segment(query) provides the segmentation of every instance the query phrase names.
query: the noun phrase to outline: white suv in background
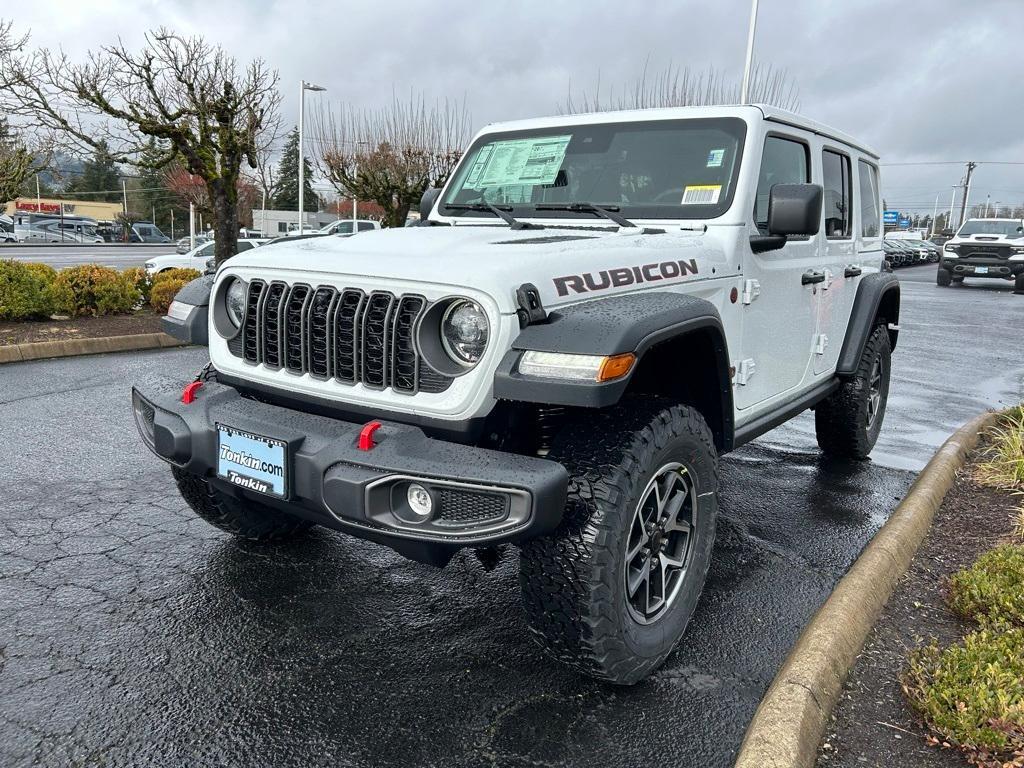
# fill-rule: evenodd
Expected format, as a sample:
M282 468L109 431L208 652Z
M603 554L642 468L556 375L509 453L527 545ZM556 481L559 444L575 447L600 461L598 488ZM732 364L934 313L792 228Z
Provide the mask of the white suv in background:
M183 254L169 254L158 256L146 261L144 265L145 269L153 276L161 272L176 268L186 268L195 269L201 272L205 271L207 260L214 256L215 241L210 240ZM243 253L261 245L267 241L260 239L238 239L236 253Z

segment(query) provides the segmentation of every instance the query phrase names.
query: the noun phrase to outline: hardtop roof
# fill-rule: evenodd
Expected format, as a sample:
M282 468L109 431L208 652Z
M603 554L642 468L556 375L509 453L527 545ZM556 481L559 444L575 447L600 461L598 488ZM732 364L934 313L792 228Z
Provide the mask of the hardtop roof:
M802 129L851 147L876 160L880 157L876 151L849 135L818 122L789 111L765 104L741 105L692 106L622 110L560 115L488 124L481 133L487 133L555 127L571 124L597 124L611 122L646 121L693 118L738 117L749 119L761 119Z

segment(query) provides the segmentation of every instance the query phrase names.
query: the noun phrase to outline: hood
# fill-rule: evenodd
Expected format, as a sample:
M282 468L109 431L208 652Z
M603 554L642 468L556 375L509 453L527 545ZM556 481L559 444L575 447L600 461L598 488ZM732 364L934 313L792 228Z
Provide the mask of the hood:
M515 289L527 282L536 286L546 307L648 287L648 282L666 285L710 278L714 267L725 262L725 249L719 235L667 228L664 234L643 234L637 229L554 228L514 230L504 226L465 225L389 229L361 233L352 237L331 236L265 245L234 257L225 265L272 271L276 268L334 275L350 275L366 279L384 278L445 286L455 291L462 287L484 291L497 301L502 312L515 312Z

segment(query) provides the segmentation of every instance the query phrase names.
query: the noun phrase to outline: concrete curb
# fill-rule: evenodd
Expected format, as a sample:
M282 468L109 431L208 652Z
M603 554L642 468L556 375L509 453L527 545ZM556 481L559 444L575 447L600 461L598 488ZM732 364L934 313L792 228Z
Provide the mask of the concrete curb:
M749 725L736 762L736 768L810 768L815 763L820 742L847 675L887 601L910 564L956 474L978 442L980 433L1000 416L990 412L978 416L955 432L930 460L887 522L883 525L808 624L766 693Z
M137 334L107 337L28 343L4 346L0 346L0 364L44 359L103 353L130 351L184 346L184 343L166 334L158 333Z

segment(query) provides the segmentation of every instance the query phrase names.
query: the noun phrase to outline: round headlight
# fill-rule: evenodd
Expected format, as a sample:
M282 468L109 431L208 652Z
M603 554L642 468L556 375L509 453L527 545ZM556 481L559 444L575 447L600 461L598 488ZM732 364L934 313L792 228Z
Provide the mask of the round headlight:
M246 290L247 286L246 283L239 279L233 279L225 294L225 306L228 317L235 327L240 327L243 320L245 309Z
M452 303L444 314L441 325L442 342L445 350L452 359L465 366L471 366L477 363L485 350L489 334L489 327L486 315L482 308L473 301L459 300Z

